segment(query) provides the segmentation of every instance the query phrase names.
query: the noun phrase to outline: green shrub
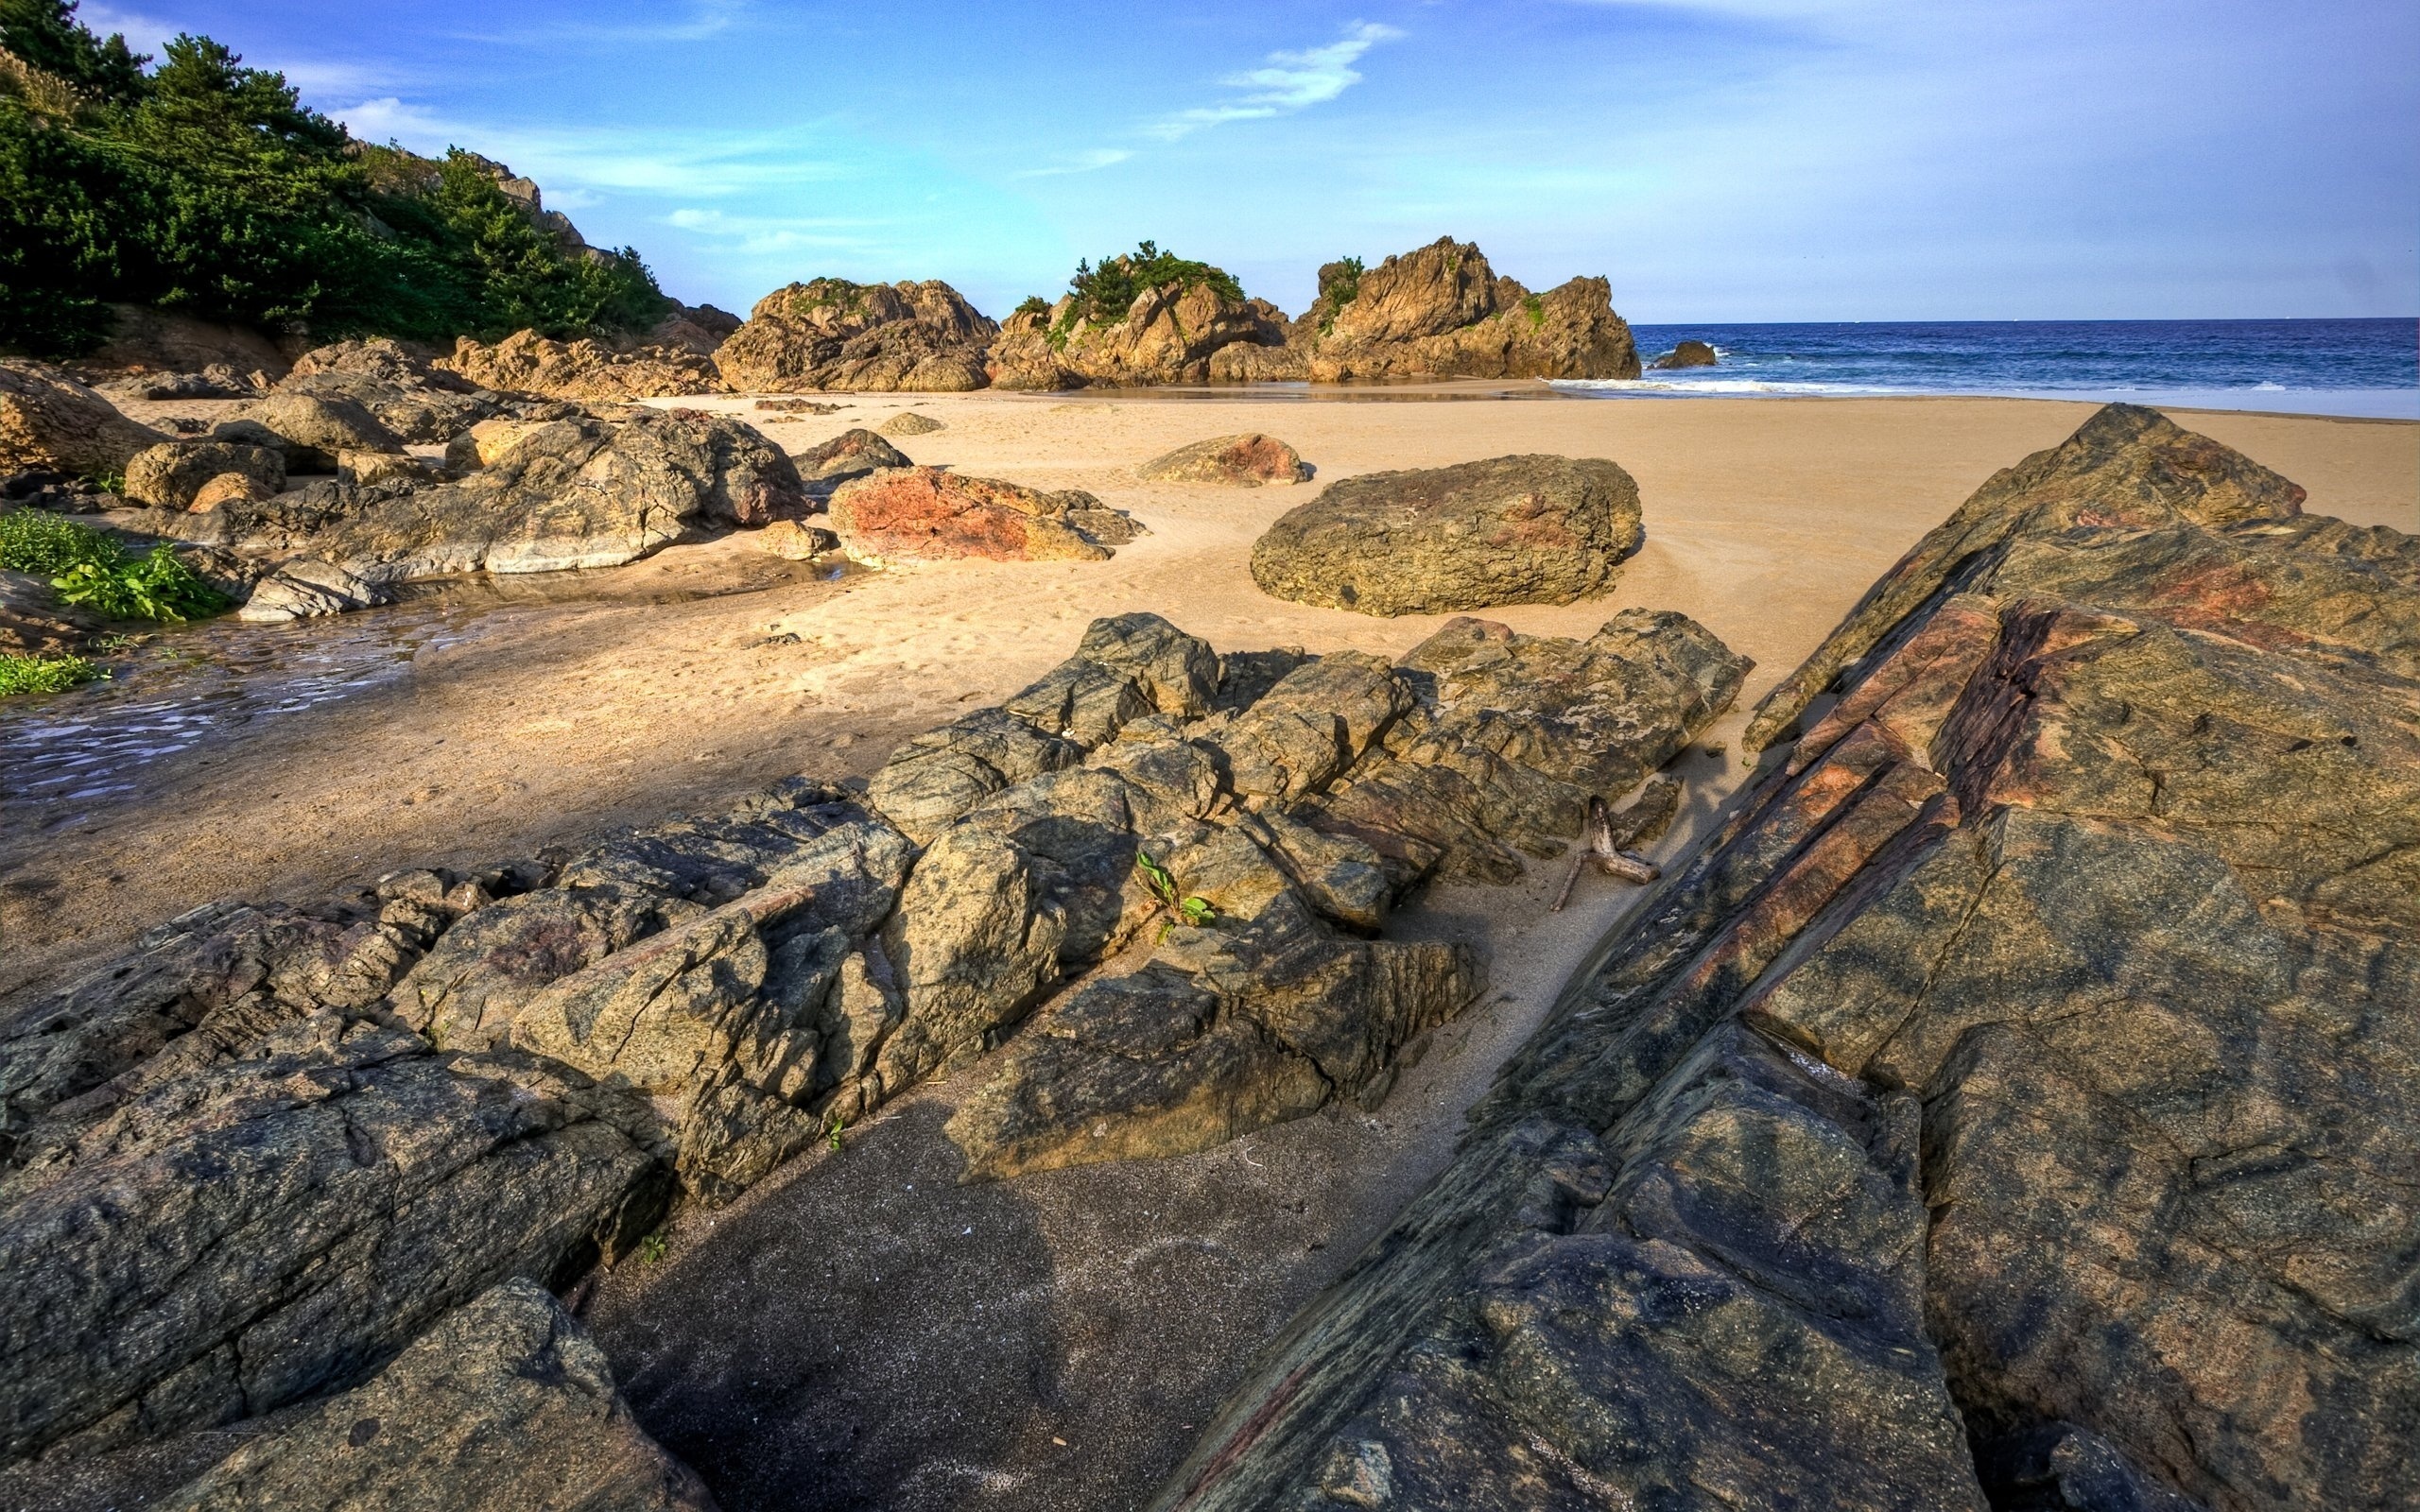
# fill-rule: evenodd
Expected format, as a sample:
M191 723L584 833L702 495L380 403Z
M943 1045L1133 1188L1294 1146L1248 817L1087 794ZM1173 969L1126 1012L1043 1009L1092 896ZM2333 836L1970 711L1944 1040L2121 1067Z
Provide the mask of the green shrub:
M1533 329L1542 328L1545 321L1542 300L1537 294L1530 294L1524 297L1523 306Z
M229 600L200 578L164 542L139 556L130 556L114 536L40 510L20 509L0 516L0 568L46 576L63 600L112 618L181 621L214 614L229 607Z
M1245 297L1237 281L1219 267L1161 251L1153 241L1146 240L1132 253L1103 258L1098 268L1081 261L1068 287L1076 299L1061 324L1069 327L1080 317L1098 324L1120 322L1142 292L1175 283L1184 289L1206 285L1225 299L1240 301Z
M70 654L36 655L9 652L0 654L0 696L61 692L87 681L108 677L107 672L87 659Z
M103 42L76 21L73 0L0 0L0 43L23 67L0 69L0 343L53 357L86 352L107 334L109 301L154 304L208 318L310 330L321 336L379 334L442 341L456 335L498 335L527 326L556 337L647 327L669 306L644 262L628 250L609 258L571 250L501 192L478 161L456 150L441 163L354 141L342 126L305 107L280 73L243 66L240 56L206 37L178 36L153 71L116 36Z
M1347 255L1321 268L1318 299L1325 301L1325 310L1319 326L1321 335L1330 335L1340 312L1357 297L1360 279L1366 269L1362 258Z
M1016 315L1031 315L1047 314L1051 303L1038 295L1026 297L1017 306L1012 313Z

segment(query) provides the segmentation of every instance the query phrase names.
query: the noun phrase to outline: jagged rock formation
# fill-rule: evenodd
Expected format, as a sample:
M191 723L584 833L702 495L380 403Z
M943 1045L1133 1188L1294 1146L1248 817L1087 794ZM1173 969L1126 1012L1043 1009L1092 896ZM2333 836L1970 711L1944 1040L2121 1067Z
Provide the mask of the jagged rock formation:
M1240 348L1220 354L1209 376L1225 382L1292 378L1334 382L1406 377L1548 378L1635 378L1641 370L1630 329L1610 305L1610 284L1602 278L1577 278L1535 295L1512 279L1495 276L1478 246L1443 238L1367 269L1340 262L1321 268L1319 298L1291 326L1284 359Z
M691 410L637 410L609 421L576 410L557 420L480 422L448 455L467 475L437 482L416 462L381 470L354 457L345 475L262 499L231 499L205 514L153 513L147 527L173 538L233 550L268 572L243 616L265 621L365 607L399 582L470 572L516 573L615 565L638 558L697 526L759 524L809 512L812 501L788 457L758 432L733 418ZM332 404L290 395L294 404Z
M1611 460L1535 455L1501 457L1438 469L1371 473L1340 481L1276 521L1255 544L1250 567L1256 584L1274 596L1377 615L1460 610L1523 603L1566 603L1602 591L1644 539L1635 482Z
M1277 348L1285 341L1284 314L1265 301L1232 298L1206 283L1170 283L1142 290L1116 319L1097 318L1069 294L1046 311L1024 310L1003 324L990 352L989 376L994 387L1051 391L1095 385L1132 387L1203 382L1213 376L1213 357L1233 346Z
M1308 479L1312 472L1290 445L1259 432L1214 438L1178 448L1138 467L1136 475L1146 481L1211 484L1245 487L1291 484Z
M438 1512L518 1512L530 1508L579 1508L585 1512L714 1512L716 1503L692 1472L666 1454L630 1416L601 1349L542 1286L516 1277L450 1314L365 1384L323 1401L244 1447L160 1504L176 1512L389 1512L402 1507Z
M734 391L776 393L847 390L944 392L976 389L985 386L984 350L1000 329L942 281L863 285L834 278L786 285L757 301L748 321L723 342L714 358Z
M875 472L841 486L830 498L830 524L852 558L871 564L920 559L980 558L997 560L1106 560L1121 545L1145 533L1140 524L1083 490L1046 491L928 467L905 467Z
M1582 977L1480 1107L1456 1162L1269 1352L1153 1503L1163 1509L1681 1506L2386 1508L2410 1504L2420 1394L2411 1263L2420 1212L2402 1176L2420 1110L2413 1007L2420 994L2420 541L2302 514L2300 488L2150 411L2111 405L2063 445L1999 473L1903 560L1759 712L1748 743L1796 742Z
M1711 368L1720 365L1716 350L1703 340L1685 339L1677 343L1673 350L1657 357L1648 366L1653 370L1670 370L1700 368Z
M126 419L109 401L86 387L32 363L0 359L0 474L38 470L92 477L121 474L131 456L169 438Z
M614 404L639 399L720 393L726 388L714 358L679 346L651 345L621 352L591 338L558 342L526 329L491 345L464 336L458 339L453 352L436 365L483 388L516 392L578 403Z

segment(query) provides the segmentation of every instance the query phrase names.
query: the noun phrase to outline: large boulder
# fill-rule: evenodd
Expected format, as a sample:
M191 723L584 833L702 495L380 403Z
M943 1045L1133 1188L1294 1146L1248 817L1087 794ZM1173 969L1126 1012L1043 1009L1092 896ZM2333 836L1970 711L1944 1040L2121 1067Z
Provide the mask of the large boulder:
M277 385L279 391L350 400L360 404L407 445L448 441L472 424L494 417L503 408L500 399L391 338L378 337L344 341L314 349L297 359L290 373Z
M1611 938L1479 1106L1458 1157L1346 1279L1280 1336L1152 1504L1193 1512L1331 1502L1405 1508L1663 1504L2383 1509L2410 1504L2420 1384L2411 1267L2420 1209L2398 1176L2419 1126L2420 988L2420 540L2302 514L2299 487L2148 410L2110 405L2066 442L1996 475L1889 574L1753 721L1751 747L1786 744L1652 906Z
M285 456L273 448L217 441L173 441L147 448L128 461L121 491L127 502L147 507L180 510L192 508L204 487L223 476L233 473L263 494L272 494L284 488L285 473Z
M1534 294L1514 280L1495 275L1478 246L1445 238L1367 269L1340 262L1321 268L1319 298L1292 326L1291 345L1304 353L1308 377L1323 383L1397 377L1598 379L1637 377L1641 369L1630 329L1610 305L1610 285L1603 278L1575 278L1551 290Z
M586 337L566 344L524 329L490 346L466 336L458 339L454 352L439 365L481 387L579 403L611 404L641 399L719 393L725 387L714 358L684 348L650 346L621 352Z
M856 426L827 440L793 454L793 459L810 493L826 497L844 484L883 470L913 467L912 460L874 431Z
M283 1420L157 1505L178 1512L513 1512L540 1508L578 1508L584 1512L714 1512L715 1501L692 1471L666 1453L636 1422L616 1390L609 1361L592 1337L541 1285L515 1277L450 1313L365 1383Z
M118 476L135 455L168 438L161 434L126 419L109 401L90 388L29 363L0 359L0 474L40 470L90 477Z
M1252 487L1291 484L1308 479L1311 471L1290 445L1257 432L1214 438L1184 446L1150 460L1137 469L1137 476L1147 481Z
M405 442L359 401L342 394L326 395L282 390L240 407L231 419L214 429L211 438L237 443L272 446L282 454L287 472L330 473L336 471L336 455L347 451L395 453L404 451Z
M786 285L757 301L748 321L717 347L715 359L732 388L741 392L803 392L833 390L949 392L984 387L984 351L999 328L941 280L864 285L837 278Z
M1263 590L1280 597L1380 615L1457 610L1523 603L1565 603L1599 593L1610 583L1616 565L1637 550L1643 539L1636 486L1613 461L1531 455L1502 457L1438 469L1367 474L1332 484L1318 498L1283 515L1254 545L1252 574Z
M467 572L521 573L616 565L638 558L695 528L762 524L806 513L812 506L787 455L754 429L732 418L695 410L639 410L621 420L569 419L541 422L512 422L494 438L499 444L466 454L477 468L458 481L420 486L403 478L365 490L289 548L293 558L282 577L311 562L376 587ZM236 534L269 526L282 503L244 509L227 527Z
M1144 531L1139 524L1082 490L1045 491L926 466L883 471L843 485L829 500L831 525L853 559L874 564L916 559L1104 560Z

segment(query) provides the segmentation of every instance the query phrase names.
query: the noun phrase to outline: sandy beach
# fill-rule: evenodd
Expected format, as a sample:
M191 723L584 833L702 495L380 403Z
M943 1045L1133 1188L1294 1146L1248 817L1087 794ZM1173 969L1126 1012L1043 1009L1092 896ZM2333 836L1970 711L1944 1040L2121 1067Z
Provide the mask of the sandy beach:
M1148 609L1226 649L1288 644L1400 654L1443 620L1371 618L1271 600L1249 577L1250 547L1269 523L1337 477L1527 451L1614 457L1640 483L1648 541L1602 599L1497 613L1521 631L1581 636L1630 605L1685 610L1758 663L1735 712L1675 764L1691 796L1661 855L1700 834L1742 777L1737 736L1753 701L1809 652L1881 572L1992 472L2070 434L2090 405L1989 400L1599 402L1508 395L1499 386L1303 400L974 395L846 398L839 415L786 419L725 399L792 450L912 407L945 424L902 444L916 460L1047 488L1086 488L1150 527L1108 563L948 563L830 575L773 562L744 535L668 549L645 562L500 602L385 686L311 710L252 720L144 769L133 792L96 801L11 802L0 869L8 938L0 991L115 947L160 920L220 896L315 898L400 866L488 863L611 826L710 806L786 774L867 775L902 736L1011 693L1063 658L1094 616ZM1545 865L1513 888L1438 888L1399 919L1398 934L1478 941L1493 957L1488 993L1431 1040L1381 1110L1331 1111L1177 1160L1092 1166L967 1188L941 1127L967 1078L905 1095L837 1151L801 1158L732 1208L683 1218L663 1261L601 1274L577 1297L647 1428L740 1505L1113 1508L1133 1504L1173 1463L1252 1354L1444 1164L1467 1107L1637 893L1593 878L1568 912L1547 911L1561 868ZM2420 425L2200 413L2176 417L2305 484L2310 510L2410 530L2420 523ZM1319 470L1311 484L1258 490L1139 484L1136 465L1184 441L1250 429L1283 437ZM162 1450L157 1477L226 1449L206 1434Z

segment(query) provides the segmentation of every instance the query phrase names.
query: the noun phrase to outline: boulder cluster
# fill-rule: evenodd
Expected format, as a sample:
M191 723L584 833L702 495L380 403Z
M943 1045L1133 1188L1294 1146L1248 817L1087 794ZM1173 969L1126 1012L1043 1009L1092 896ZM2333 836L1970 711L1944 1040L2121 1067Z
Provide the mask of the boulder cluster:
M1620 931L1479 1108L1458 1159L1354 1269L1273 1345L1152 1504L1160 1509L1684 1506L2381 1508L2411 1505L2420 1382L2411 1154L2420 1106L2420 540L2303 514L2301 488L2147 409L2109 406L2063 445L1999 473L1884 577L1820 650L1759 707L1747 744L1783 748L1690 864Z
M798 779L732 808L468 874L408 869L313 907L222 902L163 924L122 959L16 1005L0 1033L0 1459L92 1452L303 1403L180 1495L187 1507L273 1505L283 1490L421 1473L448 1477L462 1504L501 1507L550 1478L595 1489L596 1506L710 1505L629 1419L601 1355L541 1289L637 1251L676 1202L721 1204L911 1086L1009 1043L952 1128L976 1177L1197 1149L1342 1098L1375 1104L1408 1044L1478 994L1485 963L1469 946L1385 939L1389 908L1430 876L1508 879L1577 835L1589 800L1634 788L1730 703L1747 664L1682 615L1629 611L1582 643L1458 621L1400 662L1285 650L1224 655L1148 613L1096 622L1068 662L1017 696L907 743L863 792Z

